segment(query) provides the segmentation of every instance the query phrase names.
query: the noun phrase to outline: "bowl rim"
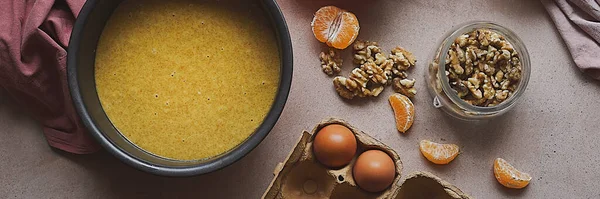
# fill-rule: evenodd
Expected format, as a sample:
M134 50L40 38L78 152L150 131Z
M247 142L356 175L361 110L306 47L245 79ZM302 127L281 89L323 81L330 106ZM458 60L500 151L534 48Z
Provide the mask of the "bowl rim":
M209 173L223 168L236 162L245 156L258 146L262 141L270 132L275 125L284 109L290 90L293 74L293 51L291 38L287 24L281 10L275 0L260 0L263 4L265 11L270 14L271 22L278 38L277 40L279 45L281 64L280 77L278 90L271 108L262 123L253 134L240 144L223 155L218 156L213 160L203 162L193 166L177 167L172 167L153 164L134 157L114 144L113 142L104 135L95 123L87 109L81 93L77 71L77 66L81 40L84 27L88 20L90 14L100 0L87 0L82 8L73 27L68 47L67 62L67 80L73 104L80 119L91 135L111 154L127 164L137 169L156 175L178 177L199 175Z

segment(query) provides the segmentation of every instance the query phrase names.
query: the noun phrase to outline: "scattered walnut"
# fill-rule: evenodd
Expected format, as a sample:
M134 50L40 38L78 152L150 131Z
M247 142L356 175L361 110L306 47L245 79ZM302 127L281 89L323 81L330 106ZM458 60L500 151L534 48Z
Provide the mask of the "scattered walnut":
M354 43L353 48L354 52L353 59L353 63L358 64L357 68L353 69L348 78L342 76L338 76L333 79L333 83L336 90L340 96L349 99L356 97L378 96L384 90L385 86L393 83L394 91L402 93L412 98L416 93L416 89L413 88L415 79L411 80L407 79L407 70L415 65L416 60L413 54L400 47L394 48L388 58L380 48L376 42L364 41L359 40Z
M353 49L355 53L354 54L354 63L357 64L361 65L370 60L375 61L377 54L382 52L377 43L378 42L362 41L359 40L354 43Z
M396 75L395 73L395 76L403 79L408 78L408 73L407 75L406 71L398 71Z
M515 92L522 77L522 68L519 55L514 49L512 45L501 35L489 29L479 29L474 31L461 35L455 39L449 50L445 61L446 69L446 75L452 88L460 98L473 105L480 106L494 106L503 102Z
M383 91L384 87L383 85L380 85L376 86L377 87L371 89L369 93L371 97L372 96L376 97Z
M402 94L407 96L407 97L411 98L415 96L417 92L415 88L414 89L415 79L402 79L397 77L393 79L393 84L392 84L394 91Z
M329 49L328 53L325 52L321 52L319 56L321 63L321 65L323 72L330 76L332 76L339 73L341 70L342 63L343 61L340 57L338 53L333 49Z
M400 72L408 70L411 67L415 65L416 61L416 59L414 55L410 52L400 47L397 47L392 50L390 55L389 58L394 62L395 66L394 70L393 71L396 75Z
M378 65L374 62L372 61L368 61L359 67L361 70L366 72L369 76L373 82L383 85L386 85L391 77L391 65L384 66L382 65ZM384 68L381 67L383 66Z
M362 97L366 96L364 89L367 85L368 80L368 75L359 69L357 68L352 71L349 78L344 77L340 76L333 78L333 85L335 86L335 90L343 97L349 99L355 98L353 96L358 96Z
M375 63L379 65L380 64L381 64L386 61L387 61L387 59L383 53L377 53L375 56Z
M391 59L387 59L380 63L379 65L381 69L382 67L385 76L387 80L387 82L382 84L387 84L391 83L391 79L393 78L393 75L392 71L394 67L394 63ZM403 73L396 76L404 75L404 77L405 79L407 75L403 70Z
M348 99L353 99L355 95L356 96L355 92L358 88L357 84L351 80L341 76L338 76L333 79L333 83L336 90L341 97Z
M362 87L366 87L369 80L369 76L365 71L360 69L361 68L355 68L351 73L349 77L350 79L354 81Z
M338 76L333 79L334 86L339 95L343 97L348 99L352 99L356 96L361 97L374 96L378 96L383 90L383 85L377 85L372 88L371 89L367 88L369 81L369 75L364 71L359 68L355 68L350 74L349 78L341 77L343 76Z

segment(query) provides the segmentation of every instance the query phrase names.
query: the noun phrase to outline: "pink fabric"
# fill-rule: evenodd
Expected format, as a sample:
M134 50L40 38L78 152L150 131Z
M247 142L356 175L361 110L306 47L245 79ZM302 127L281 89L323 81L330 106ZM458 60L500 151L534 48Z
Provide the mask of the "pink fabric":
M558 30L566 44L571 54L574 61L580 70L596 79L600 79L600 0L541 0L546 9L553 20Z
M74 21L86 0L0 0L0 85L24 108L31 112L33 116L42 123L44 133L48 141L49 145L69 152L81 154L96 152L100 146L89 136L74 109L67 84L66 65L66 50Z

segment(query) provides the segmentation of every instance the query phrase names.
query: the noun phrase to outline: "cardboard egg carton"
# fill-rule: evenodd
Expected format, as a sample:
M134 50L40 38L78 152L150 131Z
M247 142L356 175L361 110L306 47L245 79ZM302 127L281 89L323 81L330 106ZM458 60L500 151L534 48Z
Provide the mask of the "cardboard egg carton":
M304 131L299 141L283 163L279 163L274 172L275 177L263 195L262 199L313 198L356 198L375 199L442 198L465 199L470 197L452 185L427 172L419 172L412 174L401 183L402 162L398 154L392 149L384 144L352 126L342 119L331 118L321 122L310 132ZM331 169L319 163L314 156L312 148L314 137L319 130L330 124L339 124L348 127L354 134L357 140L357 153L349 164L341 168ZM352 169L357 157L363 152L372 149L378 149L388 154L395 163L396 171L392 185L383 191L375 193L368 192L359 188L353 178Z

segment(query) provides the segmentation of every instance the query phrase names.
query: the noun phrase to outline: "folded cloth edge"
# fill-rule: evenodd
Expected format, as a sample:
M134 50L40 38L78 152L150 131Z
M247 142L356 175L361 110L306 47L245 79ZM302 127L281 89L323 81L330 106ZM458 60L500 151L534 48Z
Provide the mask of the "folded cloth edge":
M552 0L541 0L550 17L553 21L563 41L566 45L573 60L580 70L584 73L600 81L600 59L596 53L600 54L600 45L589 35L578 26L574 24L563 10Z

